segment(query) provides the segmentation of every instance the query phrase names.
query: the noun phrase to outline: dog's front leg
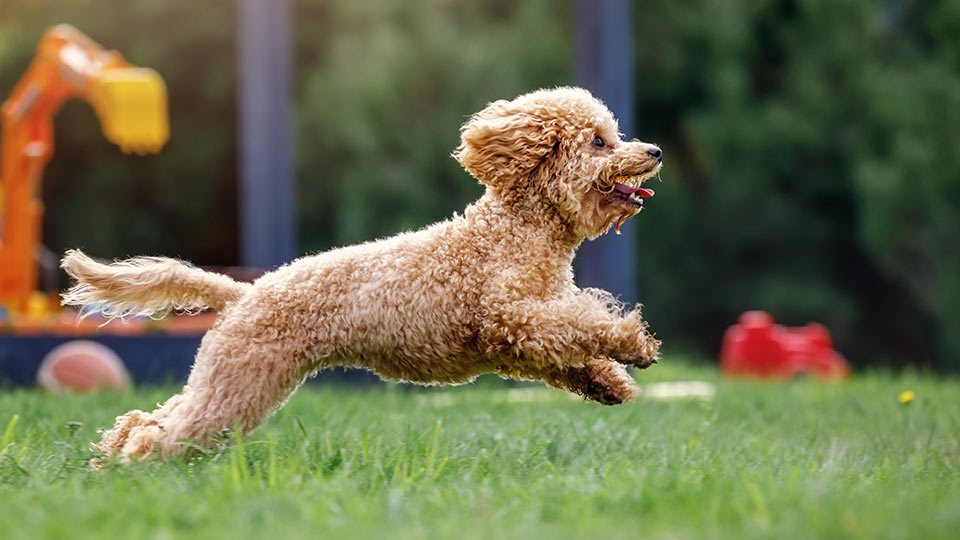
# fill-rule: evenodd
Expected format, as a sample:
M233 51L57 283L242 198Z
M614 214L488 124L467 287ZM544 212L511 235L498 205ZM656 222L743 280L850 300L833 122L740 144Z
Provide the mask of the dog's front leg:
M595 358L587 361L583 366L575 367L550 366L543 368L536 368L530 365L518 364L505 364L497 367L496 371L500 376L520 380L541 380L554 387L574 393L605 405L616 405L631 401L636 397L637 391L635 382L624 365L607 358Z
M481 332L489 350L504 353L509 357L530 359L534 365L583 366L590 358L609 357L619 362L643 368L655 362L660 343L648 331L637 309L623 314L623 308L610 298L591 291L582 291L566 299L545 300L525 299L491 305L486 311L488 316Z

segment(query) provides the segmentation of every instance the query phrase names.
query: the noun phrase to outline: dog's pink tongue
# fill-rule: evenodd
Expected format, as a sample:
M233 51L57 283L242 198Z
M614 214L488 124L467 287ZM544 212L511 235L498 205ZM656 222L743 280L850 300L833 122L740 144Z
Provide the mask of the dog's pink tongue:
M614 189L615 189L619 192L629 195L636 193L641 197L645 198L654 196L655 193L654 190L640 187L635 188L619 183L615 183Z

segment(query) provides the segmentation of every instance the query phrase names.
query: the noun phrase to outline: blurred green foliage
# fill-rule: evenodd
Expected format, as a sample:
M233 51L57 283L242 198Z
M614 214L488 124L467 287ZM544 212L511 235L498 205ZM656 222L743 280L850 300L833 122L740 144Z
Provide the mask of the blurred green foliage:
M449 216L483 193L479 184L464 173L449 155L459 141L458 128L469 115L494 99L513 96L533 88L566 82L570 80L572 49L567 11L556 9L563 5L550 0L523 2L459 2L455 0L431 0L343 2L314 0L297 2L298 152L303 250L310 252L412 229Z
M711 338L720 320L732 320L739 311L760 306L790 324L819 319L832 329L841 348L854 362L881 361L960 366L960 173L960 6L955 2L837 2L805 1L698 3L647 2L636 20L641 135L663 142L668 160L662 194L644 217L657 228L645 235L642 281L651 321Z
M960 368L960 60L960 2L783 0L718 2L651 0L633 5L639 138L659 143L665 150L664 182L644 214L631 224L640 232L639 290L649 319L669 348L715 353L723 330L745 309L766 309L787 324L823 321L852 362ZM295 2L296 110L301 246L305 253L394 233L445 218L482 192L450 157L460 122L491 99L508 98L537 87L573 83L572 5L554 0L457 2L453 0L366 1L300 0ZM104 141L88 105L69 103L57 120L57 153L46 174L44 241L54 251L79 245L102 257L161 252L207 264L235 264L237 257L234 3L132 0L9 0L0 7L0 95L6 95L25 68L44 27L68 21L133 62L160 70L170 88L173 139L161 156L126 158Z

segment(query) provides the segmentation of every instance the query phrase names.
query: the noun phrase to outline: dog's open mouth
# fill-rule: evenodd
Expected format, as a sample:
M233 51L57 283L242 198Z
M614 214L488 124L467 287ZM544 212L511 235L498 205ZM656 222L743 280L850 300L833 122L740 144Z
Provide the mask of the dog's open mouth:
M659 167L651 167L651 168L639 174L627 175L620 175L613 177L613 184L603 187L597 186L596 189L606 193L609 200L619 203L623 203L637 209L643 208L643 199L651 197L655 194L654 190L641 187L643 183L657 171Z
M619 182L615 182L612 189L609 193L610 197L622 202L632 205L638 208L643 207L643 199L654 196L655 192L651 189L640 187L633 187Z
M645 182L659 172L661 165L659 161L636 173L623 173L618 171L613 174L603 174L593 183L593 188L604 196L600 204L607 208L608 215L612 216L616 234L620 234L620 227L626 220L643 210L644 199L655 196L654 190L642 187Z

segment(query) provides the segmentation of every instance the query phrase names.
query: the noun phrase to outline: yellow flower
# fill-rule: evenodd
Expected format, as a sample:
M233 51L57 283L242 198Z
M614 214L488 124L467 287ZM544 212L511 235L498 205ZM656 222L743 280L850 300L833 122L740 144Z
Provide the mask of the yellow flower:
M906 390L899 395L899 402L903 404L908 404L915 399L915 392L911 390Z

